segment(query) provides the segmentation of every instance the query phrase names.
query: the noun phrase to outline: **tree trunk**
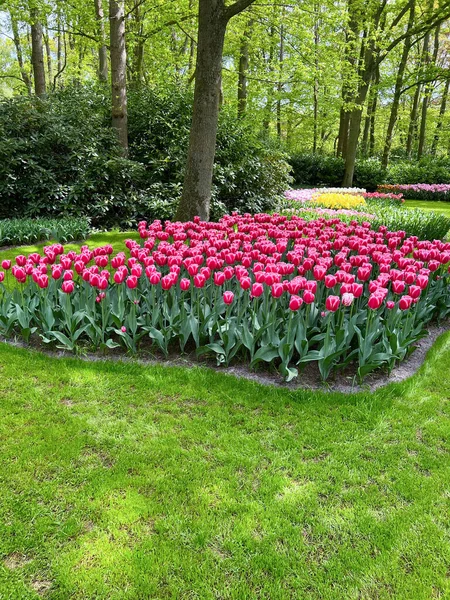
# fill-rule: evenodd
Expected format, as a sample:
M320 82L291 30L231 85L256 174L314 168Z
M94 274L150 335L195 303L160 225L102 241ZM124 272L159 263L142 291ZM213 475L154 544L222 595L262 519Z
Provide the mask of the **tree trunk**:
M373 156L375 152L375 121L376 113L378 102L378 87L380 80L380 73L379 68L377 65L374 83L374 90L372 95L371 100L369 111L369 125L370 123L369 132L369 156Z
M407 155L410 159L412 155L413 146L415 138L416 138L417 126L418 109L419 105L421 89L421 85L417 84L413 100L410 116L410 121L408 130L408 134L406 148Z
M427 116L428 108L432 91L432 83L426 83L422 106L420 128L418 145L417 158L420 159L424 152L425 147L426 127ZM429 64L431 60L436 65L439 43L439 36L440 26L436 27L435 35L433 56L432 59L427 51L425 58L425 63ZM424 40L424 48L426 44L428 50L429 38L429 34L427 34Z
M51 84L53 77L52 61L50 45L49 32L48 34L48 30L45 35L43 37L45 45L46 50L47 66L47 70L49 86L51 86Z
M203 220L209 219L212 182L220 99L223 48L226 29L229 19L251 4L253 0L237 0L226 8L223 0L199 0L198 39L195 86L191 129L182 195L176 216L177 220L189 220L198 215Z
M364 120L364 127L362 139L361 144L361 153L363 157L367 156L368 152L369 144L369 140L371 121L370 113L368 106L366 116ZM370 91L369 94L370 96Z
M23 60L23 54L17 21L11 16L11 24L13 36L13 39L16 51L16 55L20 70L22 79L27 88L29 96L30 94L31 96L32 88L31 80L25 68Z
M446 109L447 100L450 86L450 79L447 79L445 85L441 101L439 114L438 119L436 126L435 133L431 149L431 155L436 156L437 147L443 122L443 119Z
M385 21L383 12L386 5L383 1L379 6L373 22L373 30L370 36L368 30L364 31L359 55L358 72L359 79L358 90L354 102L354 106L351 112L346 154L345 155L345 171L342 185L345 187L352 187L355 167L358 143L360 131L363 107L366 100L370 82L374 77L378 78L379 58L376 54L376 37L373 32L382 32L385 26Z
M366 53L365 63L365 67L355 104L355 108L350 113L350 120L349 129L345 159L345 172L342 187L351 187L353 182L353 178L355 166L358 142L362 117L362 108L366 99L369 86L370 79L373 73L374 66L372 50L369 48Z
M253 20L249 20L249 21L241 39L238 76L238 117L242 117L246 111L248 91L247 88L247 75L249 64L249 41L253 24Z
M108 60L106 42L105 34L104 13L102 0L94 0L95 15L97 22L98 32L100 39L100 44L98 50L98 76L100 82L105 83L108 81Z
M397 119L404 77L411 45L411 37L407 36L405 40L397 74L392 105L386 135L382 158L382 165L385 169L388 165L394 129ZM413 26L414 22L415 6L415 1L412 0L410 7L409 19L407 27L407 32L409 32Z
M267 134L269 131L271 120L273 101L273 85L270 86L267 92L267 97L266 104L264 109L263 128L263 133ZM270 42L269 47L269 52L267 69L268 77L270 80L273 73L273 61L275 48L274 37L274 28L272 25L269 30L269 38Z
M281 23L280 30L279 60L279 68L277 90L277 98L276 121L277 137L281 140L282 133L281 110L281 96L283 89L282 79L283 73L284 51L284 27Z
M314 8L314 73L313 96L313 154L316 154L317 150L318 136L318 117L319 95L319 82L318 78L319 70L319 41L320 43L319 34L319 4L315 1Z
M125 24L124 17L124 0L109 0L110 38L111 85L112 89L112 126L116 130L119 143L123 150L123 154L127 156L128 148L127 105L126 70Z
M219 109L220 100L222 59L226 25L223 2L219 0L199 0L199 15L198 38L193 112L183 191L176 219L186 221L197 215L203 220L209 220L209 212Z
M40 22L37 9L33 9L30 11L31 19L31 38L32 54L31 59L33 71L35 92L38 97L44 98L46 95L46 85L44 61L43 42L43 31L41 22Z
M352 91L344 71L343 75L344 79L342 86L342 105L340 111L340 115L339 130L337 148L337 156L346 156L350 122L350 113L347 109L347 104L352 100ZM351 72L354 68L356 63L355 46L357 40L359 36L359 31L358 20L356 16L357 12L353 8L353 0L349 0L349 20L348 27L345 33L344 63Z

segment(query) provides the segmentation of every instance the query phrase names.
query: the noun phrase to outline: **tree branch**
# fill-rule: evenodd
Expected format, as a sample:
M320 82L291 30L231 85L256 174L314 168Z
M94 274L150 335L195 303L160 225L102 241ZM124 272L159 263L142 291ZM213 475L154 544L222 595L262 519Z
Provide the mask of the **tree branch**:
M231 5L225 8L225 17L227 21L244 10L252 4L256 0L237 0Z

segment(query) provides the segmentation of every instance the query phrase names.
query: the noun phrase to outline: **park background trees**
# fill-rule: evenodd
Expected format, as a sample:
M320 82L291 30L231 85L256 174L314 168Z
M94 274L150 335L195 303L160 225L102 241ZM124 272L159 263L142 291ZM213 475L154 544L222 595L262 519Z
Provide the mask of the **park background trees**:
M340 2L295 0L286 4L273 1L199 2L195 0L74 0L71 4L57 0L5 0L1 14L0 62L1 68L0 89L3 96L37 96L44 102L58 90L95 84L109 90L111 119L124 158L128 157L128 94L140 95L149 88L164 96L174 87L194 94L191 139L184 149L187 166L179 216L208 215L211 187L218 110L226 111L267 142L278 144L288 153L305 152L317 155L341 156L345 163L344 184L352 185L356 158L378 160L384 168L399 158L446 157L450 146L450 122L447 113L450 75L448 43L450 0L344 0ZM214 69L210 63L214 54Z

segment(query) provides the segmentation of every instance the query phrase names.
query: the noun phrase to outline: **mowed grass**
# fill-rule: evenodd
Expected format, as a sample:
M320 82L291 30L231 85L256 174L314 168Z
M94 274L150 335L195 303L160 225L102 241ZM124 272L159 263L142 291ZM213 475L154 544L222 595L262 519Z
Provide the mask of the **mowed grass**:
M433 211L444 215L450 218L450 202L434 201L425 201L409 200L405 200L404 206L408 208L419 208L424 210Z
M376 391L350 395L277 389L200 368L189 369L110 362L86 362L73 358L59 359L0 343L0 599L202 599L424 599L450 597L450 361L450 333L436 343L420 372L408 381Z
M66 253L72 250L79 252L82 245L86 245L93 249L98 246L112 244L116 251L122 250L126 250L124 243L126 239L131 239L140 240L137 231L120 232L118 231L111 231L109 232L103 232L92 234L86 241L74 243L63 244ZM48 241L24 246L20 246L7 249L0 248L0 260L8 259L13 260L19 253L27 256L31 253L37 252L42 254L44 247L51 245L55 241Z

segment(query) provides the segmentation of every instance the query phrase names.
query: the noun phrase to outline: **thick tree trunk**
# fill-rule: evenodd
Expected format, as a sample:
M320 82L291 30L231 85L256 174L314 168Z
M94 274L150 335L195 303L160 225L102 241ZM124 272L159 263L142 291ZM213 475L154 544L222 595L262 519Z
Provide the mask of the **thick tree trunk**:
M359 90L354 109L350 113L350 120L347 144L345 156L345 172L342 187L352 187L360 130L362 117L362 108L366 99L370 80L373 73L374 64L373 60L372 51L368 48L365 61L365 68Z
M437 146L439 141L441 129L442 129L443 119L446 109L447 100L450 86L450 79L447 79L445 85L441 101L439 114L432 145L431 150L431 155L436 156Z
M30 11L31 19L31 37L32 55L31 59L33 71L35 92L38 97L44 98L46 95L46 85L44 59L43 42L43 34L42 23L40 22L37 9L33 9Z
M110 38L111 85L112 89L112 125L115 130L124 155L128 153L127 99L126 76L126 58L125 35L124 6L124 0L109 0Z
M183 221L187 221L198 215L203 220L209 220L209 213L214 160L220 99L223 46L227 22L225 17L223 1L219 0L200 0L199 11L198 41L193 112L183 191L176 218Z
M199 0L198 37L197 59L192 121L182 196L177 212L176 218L180 220L189 220L198 215L201 219L208 220L209 216L215 151L221 91L221 79L223 48L226 29L229 19L249 6L255 0L237 0L226 8L224 0Z
M391 110L386 135L382 158L382 165L385 169L388 165L394 129L397 119L404 77L411 45L411 37L408 36L405 40L397 74ZM415 1L413 0L410 5L409 22L408 20L407 32L410 31L414 23L415 5Z
M248 85L247 74L249 66L249 42L253 24L253 20L249 20L249 21L241 39L239 60L238 81L238 117L242 117L246 113L248 91L247 86Z
M340 115L339 130L337 148L337 156L345 157L347 152L347 147L349 134L350 118L350 112L347 106L352 99L352 92L351 87L346 79L345 71L343 74L344 80L342 87L342 105L340 111ZM349 21L347 30L345 34L346 41L344 51L344 63L350 72L355 68L357 58L355 52L355 45L359 37L359 29L358 20L356 16L357 12L353 6L353 0L349 0Z
M108 57L105 34L104 13L102 0L94 0L95 16L96 16L98 32L100 40L100 44L98 50L98 76L100 82L105 83L108 81Z
M32 88L31 80L25 68L23 60L23 53L22 48L17 21L11 16L11 23L14 43L16 51L16 55L19 66L22 79L27 88L29 96L30 94L31 96Z

